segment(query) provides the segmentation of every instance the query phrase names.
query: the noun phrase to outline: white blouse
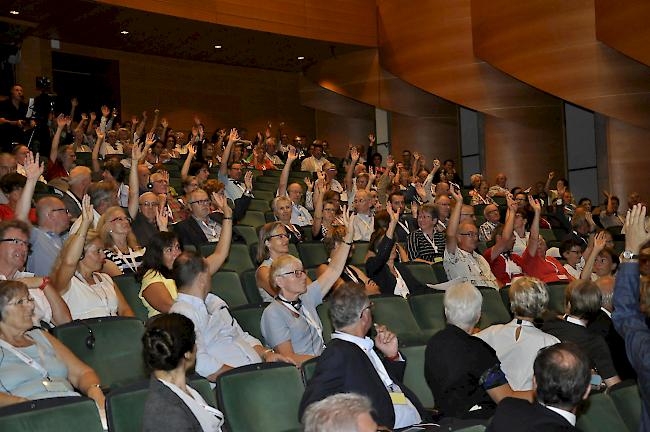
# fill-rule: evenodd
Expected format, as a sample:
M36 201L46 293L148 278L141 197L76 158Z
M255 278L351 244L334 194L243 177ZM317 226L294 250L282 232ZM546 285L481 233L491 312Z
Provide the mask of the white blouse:
M118 300L111 277L104 273L93 273L94 284L89 285L80 273L77 271L71 280L69 290L62 296L70 310L73 320L110 316L116 316L118 311Z

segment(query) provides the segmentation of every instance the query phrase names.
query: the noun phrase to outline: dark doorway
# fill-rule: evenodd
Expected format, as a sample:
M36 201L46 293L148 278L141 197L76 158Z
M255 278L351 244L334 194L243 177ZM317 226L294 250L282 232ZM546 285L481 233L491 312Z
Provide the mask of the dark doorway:
M52 61L53 74L52 81L52 90L56 95L55 112L69 113L71 108L70 100L75 97L78 99L79 105L75 111L75 120L80 120L80 114L93 112L97 113L98 120L101 116L101 106L105 105L120 110L120 93L119 62L115 60L108 60L57 52L52 52Z

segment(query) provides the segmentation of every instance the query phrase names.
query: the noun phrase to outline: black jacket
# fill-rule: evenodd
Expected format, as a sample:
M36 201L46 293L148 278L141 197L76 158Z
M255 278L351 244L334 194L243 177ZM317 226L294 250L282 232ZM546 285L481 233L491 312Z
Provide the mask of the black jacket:
M486 432L573 432L579 431L576 427L572 426L564 417L538 403L530 403L522 399L510 398L505 398L500 402L492 419L491 424L487 427Z
M148 396L145 402L143 417L143 432L150 432L166 430L173 431L202 432L201 425L187 405L171 390L157 379L152 377L150 383Z
M377 247L376 255L369 258L366 262L366 275L378 285L382 294L393 295L397 280L388 267L387 262L390 256L391 250L396 241L385 236L380 241ZM432 291L427 286L422 284L412 277L409 271L399 271L409 289L411 294Z
M333 394L354 392L369 397L374 411L373 415L378 424L393 428L395 420L395 415L393 405L388 392L367 355L356 345L350 342L338 339L332 339L320 357L313 376L308 383L301 402L299 410L300 417L311 403L319 401ZM392 362L384 359L383 363L389 375L423 416L424 411L417 397L402 383L406 362L402 361Z

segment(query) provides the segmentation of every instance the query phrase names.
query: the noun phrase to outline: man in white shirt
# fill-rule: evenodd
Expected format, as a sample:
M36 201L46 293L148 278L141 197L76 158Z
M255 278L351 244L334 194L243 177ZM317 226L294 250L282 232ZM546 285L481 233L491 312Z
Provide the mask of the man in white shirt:
M499 289L497 281L486 259L475 251L478 240L478 230L472 221L459 224L462 209L463 198L459 191L452 189L450 193L456 202L448 223L446 241L446 247L444 253L443 264L449 280L457 280L461 282L468 282L477 287L488 287Z
M497 196L500 197L504 197L510 192L507 186L507 176L503 173L499 173L496 177L496 184L491 187L488 191L488 196L493 197Z
M356 216L354 220L355 228L353 241L369 241L374 229L374 217L371 211L371 198L370 193L366 190L359 190L355 196L353 205L356 212Z
M373 323L371 311L372 304L365 293L363 286L351 283L346 283L334 291L330 300L330 311L333 325L336 330L332 335L332 339L320 357L313 376L306 388L300 406L300 413L304 412L308 406L333 394L342 393L357 393L365 395L371 400L375 421L382 426L393 429L410 426L421 422L420 410L421 406L417 398L402 382L406 362L399 352L397 336L383 326L376 325L377 334L374 341L366 336ZM377 350L381 353L383 358L378 355Z
M534 362L534 383L536 395L536 402L530 403L522 399L506 398L499 403L496 412L485 432L536 431L559 430L570 432L579 430L575 428L576 420L576 411L581 402L587 398L591 389L590 381L591 375L589 359L576 345L568 343L559 343L541 350Z
M326 158L323 157L323 149L322 144L318 143L313 143L311 150L311 156L306 158L302 161L301 168L302 171L308 171L313 173L323 170L323 165L329 162Z
M297 149L295 147L291 147L287 155L287 161L282 171L279 182L276 196L286 196L292 201L292 208L291 223L300 226L305 226L312 225L313 221L313 218L308 209L302 205L302 201L304 193L302 185L295 183L288 184L289 177L292 164L297 159L298 155Z
M235 367L267 361L280 361L292 363L292 361L263 346L260 341L243 330L229 312L227 304L219 297L209 292L211 280L206 263L203 258L191 252L185 252L174 261L173 272L178 292L178 296L170 309L170 313L179 313L191 319L195 326L197 350L196 372L213 382L222 373Z
M235 200L240 198L247 191L243 179L242 165L237 161L229 162L230 155L233 145L240 139L236 129L231 129L228 142L222 156L222 160L218 174L218 180L224 183L226 197L234 202Z

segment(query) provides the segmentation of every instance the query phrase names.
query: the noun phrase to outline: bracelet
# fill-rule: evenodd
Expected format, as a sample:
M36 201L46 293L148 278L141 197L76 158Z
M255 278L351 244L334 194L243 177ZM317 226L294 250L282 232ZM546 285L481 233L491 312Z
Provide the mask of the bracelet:
M385 357L390 361L395 361L399 359L400 357L400 355L399 350L395 355L390 357Z
M101 386L98 382L97 384L93 384L88 387L87 392L91 390L92 388L96 388L100 390L101 392Z
M47 276L42 278L42 281L38 288L41 290L44 290L46 286L50 283L51 279Z
M230 217L224 217L221 219L226 220L231 220L234 218Z
M351 246L352 246L354 242L353 241L351 242L344 241L345 244Z

